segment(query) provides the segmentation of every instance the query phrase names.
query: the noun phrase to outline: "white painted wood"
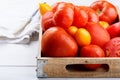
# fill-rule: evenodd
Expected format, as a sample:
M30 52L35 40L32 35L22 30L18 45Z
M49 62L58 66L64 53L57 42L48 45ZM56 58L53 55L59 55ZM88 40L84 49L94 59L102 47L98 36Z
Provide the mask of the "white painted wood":
M36 77L36 70L35 72L36 67L0 67L0 80L38 80Z
M34 41L36 42L33 42L29 44L0 44L0 65L36 65L36 57L38 53L38 41Z

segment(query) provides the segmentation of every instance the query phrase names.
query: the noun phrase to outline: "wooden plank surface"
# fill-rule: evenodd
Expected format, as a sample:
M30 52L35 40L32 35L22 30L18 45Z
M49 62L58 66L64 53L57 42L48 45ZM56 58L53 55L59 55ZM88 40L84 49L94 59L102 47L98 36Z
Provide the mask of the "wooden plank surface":
M120 67L119 69L120 63L120 59L118 58L41 58L37 60L40 61L46 60L43 68L44 74L48 75L46 76L49 77L85 77L83 78L88 77L120 77ZM66 69L67 64L68 65L81 64L96 64L94 63L99 64L104 64L108 66L108 67L103 69L99 69L95 71L88 71L86 70L87 71L80 70L82 71L78 70L80 71L70 71ZM38 65L42 65L44 64L39 64L38 62Z

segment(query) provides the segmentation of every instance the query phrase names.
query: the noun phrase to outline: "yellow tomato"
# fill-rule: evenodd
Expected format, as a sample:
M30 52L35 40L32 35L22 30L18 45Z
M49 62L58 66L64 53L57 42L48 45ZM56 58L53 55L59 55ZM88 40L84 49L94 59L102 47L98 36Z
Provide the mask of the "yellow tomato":
M46 3L39 3L39 10L41 15L45 14L47 12L52 10L52 7Z
M105 29L109 27L110 26L109 23L108 23L105 21L99 21L99 24Z
M76 26L70 26L67 31L68 31L69 34L73 36L74 36L78 29Z
M75 38L79 46L83 46L88 45L91 43L91 36L89 32L85 29L83 28L79 28L75 34Z

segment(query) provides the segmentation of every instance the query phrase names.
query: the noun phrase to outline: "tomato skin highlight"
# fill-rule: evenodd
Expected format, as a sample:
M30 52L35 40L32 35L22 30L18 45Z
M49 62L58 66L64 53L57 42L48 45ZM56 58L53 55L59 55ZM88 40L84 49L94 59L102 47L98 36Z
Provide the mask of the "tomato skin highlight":
M78 47L77 43L76 42L63 28L59 27L52 27L48 29L47 29L42 36L42 44L41 42L42 46L41 44L42 48L41 46L42 50L43 56L48 57L75 57L77 55Z

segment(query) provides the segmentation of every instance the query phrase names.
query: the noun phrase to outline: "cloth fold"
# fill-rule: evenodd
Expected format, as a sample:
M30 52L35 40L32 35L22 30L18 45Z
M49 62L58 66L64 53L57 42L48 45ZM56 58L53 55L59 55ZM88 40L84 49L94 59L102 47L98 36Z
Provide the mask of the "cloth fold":
M32 15L26 18L23 23L21 23L20 27L16 30L13 32L6 28L2 26L0 26L0 43L29 43L31 39L33 36L32 35L36 33L39 33L40 20L39 22L40 18L40 15L38 9L34 11Z

